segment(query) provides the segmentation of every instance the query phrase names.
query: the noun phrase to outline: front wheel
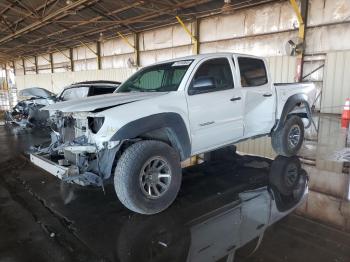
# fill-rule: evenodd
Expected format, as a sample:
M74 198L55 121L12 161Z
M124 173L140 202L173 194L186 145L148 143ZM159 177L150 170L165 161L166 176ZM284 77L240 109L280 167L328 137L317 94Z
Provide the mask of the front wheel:
M179 156L175 150L165 143L158 141L149 140L138 142L127 148L119 159L115 172L114 181L114 185L117 196L124 206L135 212L143 214L154 214L165 210L175 199L178 193L181 183L182 176Z
M272 146L274 150L278 155L282 155L288 157L296 155L300 149L302 145L304 137L304 126L303 122L301 118L297 116L292 116L286 120L283 127L273 132L271 138Z

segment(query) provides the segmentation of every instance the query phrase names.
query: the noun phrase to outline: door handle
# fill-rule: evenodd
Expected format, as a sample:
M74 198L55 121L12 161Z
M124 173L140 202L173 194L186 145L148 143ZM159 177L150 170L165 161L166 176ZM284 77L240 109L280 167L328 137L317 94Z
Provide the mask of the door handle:
M265 97L271 97L273 95L269 93L267 93L262 95Z
M230 99L230 101L234 101L241 100L241 97L234 97Z

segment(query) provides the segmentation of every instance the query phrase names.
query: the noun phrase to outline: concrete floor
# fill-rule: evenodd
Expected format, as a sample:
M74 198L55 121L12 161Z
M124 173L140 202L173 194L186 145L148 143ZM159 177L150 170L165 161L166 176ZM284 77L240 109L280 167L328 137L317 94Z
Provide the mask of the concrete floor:
M257 223L263 218L269 206L255 205L255 216L240 216L221 220L210 229L212 215L227 218L227 206L236 208L240 194L250 190L259 190L268 184L271 161L262 157L246 157L236 160L188 168L184 169L183 185L176 201L167 211L155 216L140 216L129 211L120 204L111 185L106 186L105 194L100 188L74 186L63 184L54 177L31 165L22 153L32 145L39 144L48 139L47 132L40 130L31 133L11 132L0 126L0 261L187 261L250 261L350 261L350 239L347 209L348 205L347 194L349 190L349 174L348 164L335 161L334 153L346 147L346 132L339 128L339 119L328 116L316 117L318 132L309 131L300 157L310 177L309 194L297 211L270 225L258 225L259 235L252 234L251 227L245 227L241 220ZM247 153L274 158L268 139L251 141L247 144L238 145L239 150ZM262 241L258 249L252 253L257 243L257 237L263 235ZM196 251L196 247L204 241L213 242ZM246 238L253 239L246 244L242 242ZM239 210L245 209L239 205ZM218 234L222 230L226 233Z

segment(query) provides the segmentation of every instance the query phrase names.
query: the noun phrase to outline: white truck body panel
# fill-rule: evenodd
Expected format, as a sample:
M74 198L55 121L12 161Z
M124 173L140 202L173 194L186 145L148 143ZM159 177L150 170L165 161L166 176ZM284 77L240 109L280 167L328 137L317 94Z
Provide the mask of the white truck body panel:
M275 90L277 97L276 96L276 101L278 101L277 106L276 115L276 119L279 119L281 115L286 102L289 97L296 94L303 94L307 96L308 104L309 104L311 108L315 101L316 97L316 89L313 83L292 83L288 84L281 84L275 85Z

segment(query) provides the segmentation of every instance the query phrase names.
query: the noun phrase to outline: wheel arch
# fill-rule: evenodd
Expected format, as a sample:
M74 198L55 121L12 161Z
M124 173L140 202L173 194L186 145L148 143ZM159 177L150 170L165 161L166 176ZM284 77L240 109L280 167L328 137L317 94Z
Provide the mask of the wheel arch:
M311 125L312 121L312 115L310 106L308 102L307 97L305 94L296 94L289 97L284 105L280 118L278 119L276 124L273 130L276 130L282 128L284 124L290 115L296 115L300 117L301 118L306 118L309 120L308 125L304 128L308 128ZM298 112L292 113L293 109L299 106L304 104L306 111L307 112Z
M168 113L161 113L152 115L135 120L128 123L121 128L112 136L111 141L120 141L129 139L142 138L159 140L168 143L177 150L180 156L181 160L185 160L190 156L191 152L191 144L187 128L183 119L178 113L166 112Z

